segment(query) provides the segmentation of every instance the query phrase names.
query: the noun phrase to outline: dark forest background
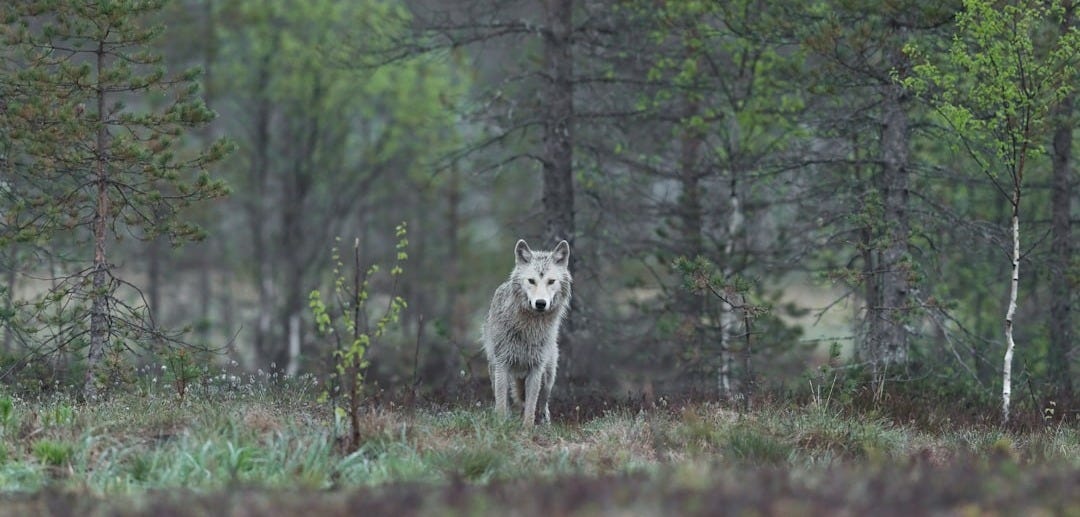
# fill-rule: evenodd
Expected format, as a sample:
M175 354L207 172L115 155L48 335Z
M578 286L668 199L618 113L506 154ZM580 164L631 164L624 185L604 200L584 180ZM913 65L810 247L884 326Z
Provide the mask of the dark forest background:
M405 221L408 242L400 276L370 276L370 307L382 307L393 292L407 302L396 325L367 350L367 380L383 390L431 397L487 392L487 369L479 350L479 329L493 290L509 274L518 237L541 249L571 241L575 304L563 341L557 395L594 391L647 397L688 392L724 399L826 387L841 377L876 387L911 384L992 402L1000 397L1013 246L1011 215L1019 217L1020 259L1014 322L1013 397L1023 402L1072 401L1079 367L1074 308L1079 265L1073 250L1077 199L1074 159L1075 21L1071 2L783 1L179 0L96 2L18 1L0 8L0 293L3 301L0 381L24 390L100 389L185 352L231 370L322 374L331 369L334 342L319 332L308 301L311 290L333 291L337 277L351 278L353 263L391 265L401 250L395 228ZM1009 60L956 62L957 42L977 56L1016 56ZM1002 26L976 24L986 6L1006 15Z

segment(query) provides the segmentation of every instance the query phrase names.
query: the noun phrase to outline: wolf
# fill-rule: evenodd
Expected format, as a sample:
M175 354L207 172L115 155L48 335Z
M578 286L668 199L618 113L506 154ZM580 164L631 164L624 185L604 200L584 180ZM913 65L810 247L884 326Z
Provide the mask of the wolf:
M532 251L525 240L519 240L514 248L515 264L508 280L501 284L495 291L482 333L483 348L488 361L497 414L509 417L508 390L518 403L523 405L523 422L526 427L534 426L539 401L544 424L550 423L549 399L556 375L558 357L557 336L570 305L572 280L568 265L570 249L568 241L563 240L551 251Z

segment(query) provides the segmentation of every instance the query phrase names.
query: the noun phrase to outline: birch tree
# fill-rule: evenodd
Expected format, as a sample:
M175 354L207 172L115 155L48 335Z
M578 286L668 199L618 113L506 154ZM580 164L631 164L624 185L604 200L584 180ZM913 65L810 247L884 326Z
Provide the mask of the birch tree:
M969 154L1008 205L1010 217L1010 272L1008 298L1003 325L1006 346L1002 366L1002 424L1009 422L1013 357L1016 346L1014 335L1022 255L1021 219L1025 189L1024 179L1033 157L1043 153L1043 143L1051 126L1053 112L1069 94L1075 81L1075 66L1080 48L1080 34L1073 27L1059 32L1055 27L1063 25L1066 9L1064 2L1021 1L1002 6L985 0L964 0L964 8L956 18L956 36L945 52L934 55L926 49L911 45L905 48L916 64L911 75L903 79L904 85L927 98L939 116L958 136L958 148Z

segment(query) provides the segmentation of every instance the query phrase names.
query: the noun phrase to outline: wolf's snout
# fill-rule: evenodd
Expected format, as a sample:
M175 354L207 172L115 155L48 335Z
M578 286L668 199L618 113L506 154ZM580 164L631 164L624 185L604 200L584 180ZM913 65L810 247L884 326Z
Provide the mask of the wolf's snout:
M545 311L548 305L547 301L541 299L537 299L534 303L536 310L541 311Z

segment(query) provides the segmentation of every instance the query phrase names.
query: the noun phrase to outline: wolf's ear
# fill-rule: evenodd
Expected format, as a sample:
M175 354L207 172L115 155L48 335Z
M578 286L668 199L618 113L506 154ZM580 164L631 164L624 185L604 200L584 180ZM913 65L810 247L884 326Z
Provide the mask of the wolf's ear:
M533 253L524 239L520 239L515 246L515 260L517 265L526 264L532 259Z
M569 244L566 240L562 240L555 248L552 253L553 260L558 265L565 267L568 265L569 254L570 252Z

